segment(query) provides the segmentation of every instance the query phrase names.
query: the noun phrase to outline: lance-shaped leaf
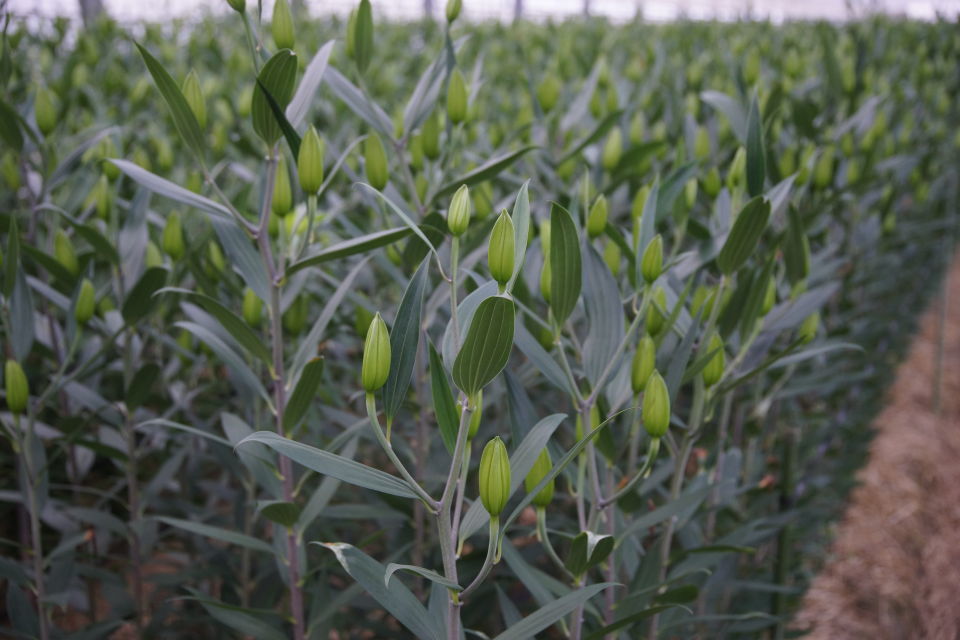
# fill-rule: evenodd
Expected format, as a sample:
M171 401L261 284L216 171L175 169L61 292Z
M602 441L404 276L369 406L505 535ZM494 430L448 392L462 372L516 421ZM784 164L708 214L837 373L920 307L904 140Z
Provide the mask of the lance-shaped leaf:
M459 419L454 399L440 355L432 343L429 343L429 351L431 392L435 414L442 440L448 451L452 455L454 451L457 436Z
M143 274L128 294L122 306L122 317L127 324L131 325L149 313L157 301L153 295L166 283L167 271L164 267L152 267L143 273Z
M557 203L552 203L550 226L550 253L549 257L550 273L550 304L554 319L558 326L562 326L575 308L582 289L582 262L579 239L576 226L570 213Z
M205 537L220 541L245 547L253 550L273 554L273 548L266 542L260 539L217 526L170 517L157 517L156 519L165 524Z
M453 192L464 184L471 186L495 177L521 157L532 150L538 148L535 146L527 146L517 150L494 158L480 166L442 186L433 196L434 200Z
M762 193L765 179L766 162L764 148L762 122L757 97L753 97L747 119L747 131L746 150L747 154L746 167L746 173L748 192L751 197L756 197Z
M514 268L513 273L507 285L507 291L512 291L514 283L522 271L528 240L530 225L530 209L528 189L529 185L529 179L522 186L517 195L513 209L512 218L514 226Z
M444 636L441 619L428 615L427 611L411 591L398 580L390 581L390 585L386 586L387 569L380 563L352 545L336 542L338 543L315 543L332 551L345 571L352 577L385 609L418 638L429 640L441 640Z
M290 398L283 416L284 428L288 433L297 426L309 407L321 382L324 363L323 358L314 358L305 365L294 390Z
M608 582L588 586L572 592L542 607L536 611L494 638L493 640L528 640L535 637L537 633L549 627L559 620L572 612L606 588L617 586L617 584Z
M810 268L810 249L800 212L792 206L788 209L787 222L787 227L781 245L783 253L787 279L793 285L806 278Z
M610 535L597 534L591 531L583 531L573 538L565 563L567 569L575 576L580 576L593 567L597 566L607 558L614 549L615 538Z
M238 448L249 442L261 443L294 461L321 474L332 476L353 485L392 495L408 498L416 498L416 495L405 482L389 474L338 455L285 438L273 432L259 431L246 437L237 444Z
M391 365L388 377L383 389L385 415L388 421L392 420L396 415L407 394L419 345L422 308L428 269L428 258L425 258L410 282L400 303L390 336L391 350Z
M390 563L386 568L384 579L385 586L389 587L392 576L398 571L405 571L413 573L430 580L435 583L452 590L461 591L464 589L455 582L444 577L434 571L414 565L406 564Z
M756 247L759 240L768 223L770 212L770 203L758 196L749 201L737 217L729 235L717 258L717 265L722 273L729 276L739 269L747 260Z
M329 58L336 40L330 40L319 49L308 65L300 84L285 111L285 115L291 125L295 128L299 127L306 115L311 102L322 80L328 65Z
M176 128L187 145L199 160L203 158L205 145L202 132L194 114L182 93L179 86L159 62L140 44L135 44L147 67L159 91L170 109Z
M453 366L453 375L455 383L467 396L473 396L481 390L501 372L507 363L513 345L515 310L513 299L500 295L487 298L481 302L471 322L466 338Z
M297 58L295 52L285 49L273 55L262 68L258 76L251 103L251 113L255 130L268 146L275 144L281 135L282 131L265 92L268 92L277 105L282 108L286 108L293 96L297 70Z
M288 277L301 270L340 258L363 253L394 243L406 237L412 233L411 229L407 227L399 227L376 232L342 241L329 246L317 253L291 265L285 273Z

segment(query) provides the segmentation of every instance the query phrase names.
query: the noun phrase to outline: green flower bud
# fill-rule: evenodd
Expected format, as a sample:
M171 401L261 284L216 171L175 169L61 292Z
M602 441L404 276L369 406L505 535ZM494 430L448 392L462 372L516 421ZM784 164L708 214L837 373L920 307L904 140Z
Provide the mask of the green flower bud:
M805 319L798 330L799 336L804 344L811 342L816 336L820 323L820 312L815 312Z
M488 262L491 275L498 283L502 290L512 276L514 264L514 225L508 212L504 209L495 223L491 233L488 249Z
M79 265L73 244L68 236L62 229L57 229L54 236L54 255L56 259L72 276L76 276L79 272Z
M524 480L525 490L529 493L552 471L553 467L552 461L546 446L541 452L530 471L528 473ZM542 508L546 508L551 502L554 492L554 479L552 479L533 498L532 503L535 507Z
M94 313L96 305L95 290L92 283L89 279L84 278L81 284L77 297L74 309L74 318L79 325L83 325L90 320Z
M324 160L325 146L312 124L303 137L298 156L298 175L301 188L306 195L315 195L319 190L324 180Z
M467 229L469 225L471 214L471 204L468 185L461 185L452 198L447 214L447 224L450 231L453 235L458 236L462 235Z
M605 196L601 194L595 201L589 212L586 225L587 231L590 238L595 238L603 233L607 225L608 211L608 206Z
M308 313L308 299L304 296L298 296L288 308L282 319L284 329L290 334L296 335L302 332L306 325Z
M208 244L207 250L208 266L208 273L211 277L216 278L224 271L226 264L222 251L219 245L216 241L211 240Z
M641 262L641 273L644 279L648 284L652 284L660 275L662 271L663 261L663 242L661 234L657 234L648 244L643 254Z
M56 98L52 91L45 87L40 87L37 91L34 104L34 114L37 126L43 135L47 136L52 132L56 125L57 121L57 115Z
M634 117L632 119L630 124L629 135L630 142L635 145L639 145L643 142L644 134L646 126L645 119L641 111L638 110Z
M251 288L247 287L244 290L242 306L242 316L245 322L252 327L257 328L260 326L262 318L262 311L263 305L262 301Z
M732 191L738 186L743 184L745 179L746 163L746 150L742 147L738 147L727 174L727 187Z
M180 212L174 211L168 217L162 235L161 245L164 252L174 260L178 260L183 256L185 249Z
M428 180L425 175L419 174L415 180L415 189L418 197L421 201L425 201L426 192L429 186ZM394 247L391 244L390 247Z
M612 274L616 277L619 272L621 264L621 251L620 247L616 242L610 241L605 245L603 257L605 262Z
M438 112L434 111L427 117L422 126L422 131L421 133L423 154L430 160L434 160L438 158L440 154L439 138L441 125Z
M147 269L155 267L162 267L164 263L162 254L161 254L160 250L153 241L148 241L145 252L144 265Z
M823 189L830 185L833 179L833 173L834 169L833 162L833 150L828 148L823 151L817 160L813 170L813 185L818 189Z
M366 392L373 393L384 385L388 377L391 364L391 348L389 332L385 323L378 311L368 329L364 344L361 375L362 385Z
M364 150L365 166L367 179L371 186L378 190L382 190L388 182L388 163L385 149L380 138L375 132L371 132L366 139L364 143Z
M703 370L703 378L704 384L708 387L712 386L720 380L724 372L726 361L723 341L715 331L711 336L708 342L707 353L717 351L710 359Z
M544 113L549 113L555 106L559 98L562 87L560 82L554 73L548 72L547 74L537 87L536 92L537 99Z
M227 0L227 2L232 9L239 13L244 13L245 9L245 0Z
M653 298L648 308L645 321L647 331L650 335L655 336L660 332L663 327L665 318L664 312L659 311L661 307L666 311L667 302L665 293L663 289L658 287L653 294Z
M763 302L761 309L761 315L765 316L771 311L776 302L776 284L774 278L770 277L768 280Z
M699 160L704 160L710 156L710 142L709 133L705 127L701 126L696 131L694 143L694 157Z
M491 517L498 517L505 507L510 496L511 472L509 458L506 448L502 440L497 436L489 441L482 452L479 468L479 494L483 505Z
M646 384L642 406L642 416L645 430L651 438L659 438L665 436L670 426L671 413L669 393L661 374L654 369Z
M97 305L97 312L101 317L106 315L108 313L115 310L115 306L112 300L109 296L102 297Z
M5 364L5 385L7 404L10 411L14 414L21 414L25 412L27 408L29 396L29 387L27 379L23 370L19 363L12 359L8 359Z
M685 202L688 209L692 208L695 205L698 191L698 184L696 179L691 179L686 182L684 188Z
M445 10L447 22L452 24L460 14L462 6L462 0L448 0L446 6L446 10Z
M191 70L186 77L182 86L182 92L201 129L205 129L207 121L206 105L205 100L196 70Z
M720 175L718 169L714 165L707 173L703 180L703 185L704 191L710 199L714 199L719 193L722 186Z
M631 370L631 385L634 394L640 393L645 389L647 382L655 368L656 360L656 346L653 340L648 334L644 334L638 345L632 361Z
M353 49L353 57L359 70L362 74L367 68L372 58L374 41L374 30L372 8L370 0L361 0L357 10L354 26Z
M273 196L271 202L271 209L274 215L281 217L286 216L291 210L293 205L292 190L291 183L285 157L282 153L277 159Z
M295 42L294 22L287 0L276 0L273 10L272 17L271 28L273 39L277 49L293 49Z
M465 79L459 68L455 68L450 76L447 94L447 115L449 120L454 124L459 124L465 121L467 117L468 107L468 92Z
M622 133L620 127L614 127L608 136L603 148L601 156L602 167L608 172L613 170L619 163L622 153Z
M94 199L95 209L98 217L105 219L109 218L113 200L108 179L106 175L101 175L94 189Z
M356 43L355 45L357 13L357 9L352 9L349 14L346 26L345 51L348 58L355 59Z
M549 305L551 298L551 271L549 263L549 260L544 260L541 271L540 284L540 288L541 294L545 302Z

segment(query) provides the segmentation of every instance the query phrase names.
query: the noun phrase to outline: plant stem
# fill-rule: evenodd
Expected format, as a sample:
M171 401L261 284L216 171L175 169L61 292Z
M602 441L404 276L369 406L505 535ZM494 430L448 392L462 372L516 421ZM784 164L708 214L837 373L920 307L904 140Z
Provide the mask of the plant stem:
M465 451L469 429L470 416L472 409L470 399L465 399L462 406L456 444L444 489L436 516L445 575L451 581L458 583L455 549L456 542L451 521L451 506ZM448 605L447 628L448 640L460 640L460 621L459 617L460 599L456 593L451 592L448 596Z
M374 393L366 393L366 407L370 423L374 434L387 456L405 481L410 487L432 512L436 511L437 503L419 484L409 472L396 454L391 444L384 434L377 417L376 401Z
M492 517L489 521L489 536L487 553L483 564L479 572L472 582L460 593L461 602L479 586L489 573L494 565L497 561L497 551L499 535L499 517Z
M450 292L451 306L451 321L453 329L453 342L455 350L459 350L460 344L460 330L458 314L458 273L460 242L458 236L453 236L451 243L450 261L451 265Z
M43 556L41 527L36 483L39 478L32 459L33 443L35 436L34 421L32 417L28 417L26 434L21 434L20 415L15 413L13 416L15 435L18 440L23 436L20 459L24 467L24 474L25 482L28 493L30 529L35 592L37 601L37 613L39 626L40 640L48 640L50 636L49 631L49 623L46 615L44 602L46 597L43 563Z

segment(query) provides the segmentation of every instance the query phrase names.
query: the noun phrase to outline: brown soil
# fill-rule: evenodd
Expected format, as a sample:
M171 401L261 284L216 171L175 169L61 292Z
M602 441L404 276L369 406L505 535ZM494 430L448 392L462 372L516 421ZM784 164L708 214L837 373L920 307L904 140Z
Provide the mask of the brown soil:
M796 622L796 628L813 630L808 637L817 640L853 639L902 640L911 639L960 640L960 366L960 256L951 267L943 362L942 413L933 410L940 299L931 306L889 393L887 406L872 425L878 433L871 445L868 465L858 474L859 485L853 492L826 565L810 587Z

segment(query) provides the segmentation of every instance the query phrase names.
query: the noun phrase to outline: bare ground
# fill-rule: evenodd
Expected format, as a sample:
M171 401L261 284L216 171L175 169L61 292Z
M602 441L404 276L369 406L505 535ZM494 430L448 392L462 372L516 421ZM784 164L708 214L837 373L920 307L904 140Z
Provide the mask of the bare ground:
M937 364L940 299L932 304L888 395L888 403L873 425L877 434L870 447L869 463L858 475L859 482L839 528L826 566L813 582L794 625L799 629L813 629L808 637L817 640L855 639L898 640L918 639L960 640L960 257L955 259L950 272L940 415L934 409L934 383Z

